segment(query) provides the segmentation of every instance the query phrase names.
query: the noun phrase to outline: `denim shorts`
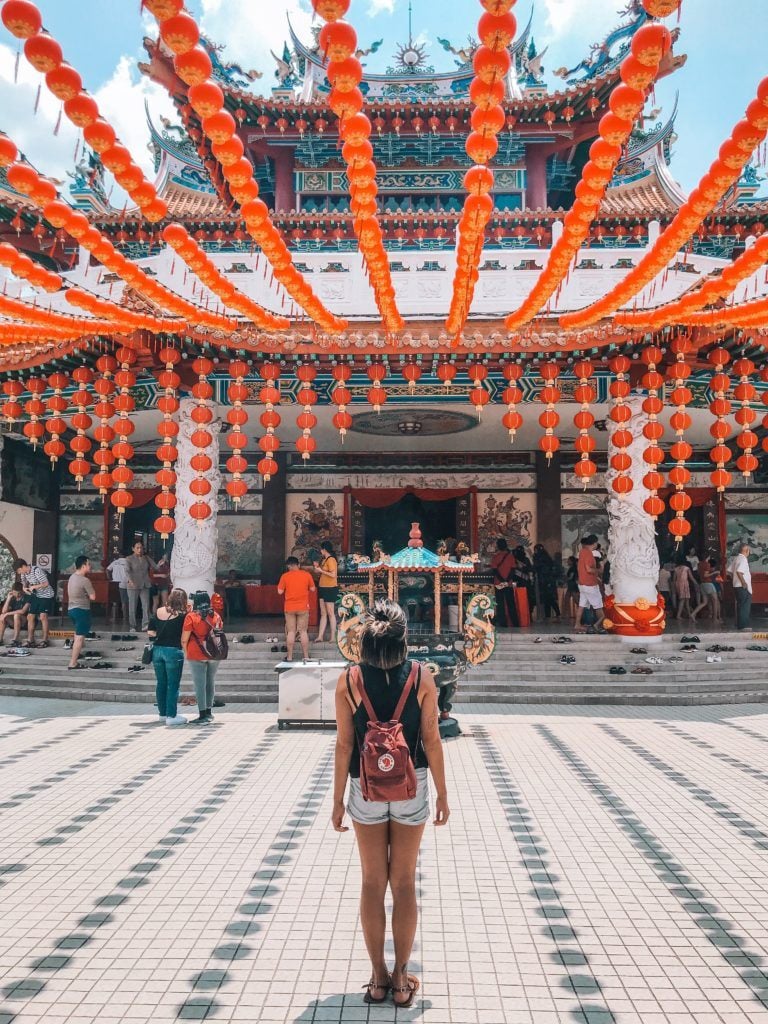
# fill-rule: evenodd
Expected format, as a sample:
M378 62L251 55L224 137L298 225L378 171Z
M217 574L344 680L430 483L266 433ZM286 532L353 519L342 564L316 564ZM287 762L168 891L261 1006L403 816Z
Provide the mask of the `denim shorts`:
M380 824L391 820L406 825L423 825L429 818L429 801L428 768L415 769L417 784L416 796L412 799L392 802L367 801L363 798L359 779L351 778L347 809L348 814L356 823L369 825Z
M70 608L68 614L74 625L74 632L76 636L83 636L87 637L91 631L91 614L90 610L75 608Z

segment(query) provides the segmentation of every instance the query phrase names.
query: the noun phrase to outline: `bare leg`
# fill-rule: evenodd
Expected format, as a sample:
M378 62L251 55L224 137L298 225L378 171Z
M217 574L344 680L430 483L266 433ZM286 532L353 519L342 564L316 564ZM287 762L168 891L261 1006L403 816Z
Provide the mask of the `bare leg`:
M709 597L713 621L717 622L721 622L721 616L720 603L717 594L716 594Z
M692 620L695 621L697 616L703 609L709 605L709 600L705 598L692 610L691 615Z
M23 619L22 614L16 613L13 618L13 632L12 643L18 644L23 624Z
M325 631L327 622L326 604L323 600L319 600L319 606L320 618L316 638L316 642L322 642Z
M603 608L595 609L596 619L595 627L599 630L603 625L605 617L605 613Z
M329 625L329 641L333 643L336 637L337 623L334 602L325 602L325 606L327 610Z
M80 635L75 635L70 657L69 667L73 668L77 665L79 657L85 642L85 637Z
M309 660L309 641L308 630L305 628L300 631L299 635L303 656L305 660Z
M413 826L390 821L389 883L393 899L392 926L395 951L395 966L393 972L393 987L408 987L407 967L416 933L418 914L415 885L416 865L425 825ZM394 1003L407 1002L408 991L393 993Z
M361 924L367 949L372 965L372 981L382 983L371 988L371 996L376 1000L384 997L388 981L388 970L384 957L386 917L384 904L389 872L388 851L390 822L372 825L365 825L353 822L357 840L362 872L362 885L360 905Z
M28 614L27 619L27 635L28 641L30 645L34 642L35 626L36 618L35 614Z
M293 657L293 651L295 642L296 634L294 630L289 630L286 634L287 660L291 661Z
M41 627L42 631L42 640L44 643L48 641L49 629L49 621L47 613L44 612L40 614Z

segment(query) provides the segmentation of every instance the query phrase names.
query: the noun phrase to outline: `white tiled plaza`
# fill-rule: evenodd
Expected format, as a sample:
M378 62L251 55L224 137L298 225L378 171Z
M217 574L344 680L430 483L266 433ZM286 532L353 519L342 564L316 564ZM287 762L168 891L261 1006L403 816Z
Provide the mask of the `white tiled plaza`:
M361 998L369 968L357 922L358 869L353 838L335 834L329 824L334 735L326 731L277 731L274 711L232 704L218 713L215 727L202 730L156 728L151 707L5 698L0 719L0 813L3 822L0 873L0 1022L62 1024L191 1020L300 1022L385 1021L627 1024L768 1022L768 715L763 704L682 708L469 706L459 709L464 736L445 744L453 814L447 830L428 829L418 874L422 915L412 967L424 980L419 1000L410 1011L366 1007Z

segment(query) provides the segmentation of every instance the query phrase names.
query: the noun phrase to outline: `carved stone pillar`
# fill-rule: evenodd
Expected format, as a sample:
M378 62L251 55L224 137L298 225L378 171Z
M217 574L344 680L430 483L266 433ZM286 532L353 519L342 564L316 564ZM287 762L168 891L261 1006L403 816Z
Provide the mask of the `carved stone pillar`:
M222 422L216 417L206 428L213 436L213 442L207 452L213 463L212 468L205 475L211 485L211 491L207 498L212 510L208 520L196 521L189 514L190 505L195 500L189 489L190 482L199 474L190 466L190 460L199 451L192 445L191 436L197 427L190 415L197 402L187 398L181 400L179 412L178 459L176 464L177 482L176 488L177 504L175 509L176 525L171 563L171 578L174 586L186 590L189 595L201 589L213 595L216 576L218 546L217 507L221 476L219 469L219 435Z
M610 582L613 593L606 600L606 627L622 637L659 637L665 628L665 612L656 588L659 569L659 560L655 537L655 522L643 509L643 503L650 493L642 482L648 467L642 457L647 444L642 432L648 417L642 410L642 399L634 395L626 400L632 411L632 417L624 427L632 433L633 441L627 451L633 461L630 473L633 483L633 490L621 499L613 490L611 484L617 474L609 467L606 479L608 498ZM609 419L609 459L617 450L610 440L619 425Z

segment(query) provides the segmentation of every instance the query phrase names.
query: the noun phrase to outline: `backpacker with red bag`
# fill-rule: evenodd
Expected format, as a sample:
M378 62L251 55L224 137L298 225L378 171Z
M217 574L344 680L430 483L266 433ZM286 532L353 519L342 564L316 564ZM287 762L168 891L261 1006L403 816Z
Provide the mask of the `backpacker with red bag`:
M362 795L365 801L394 802L413 799L416 795L417 783L414 766L400 720L407 700L421 670L421 664L412 662L409 674L391 720L387 722L379 721L365 689L362 672L358 665L353 667L361 701L368 716L368 722L360 751L360 783Z

